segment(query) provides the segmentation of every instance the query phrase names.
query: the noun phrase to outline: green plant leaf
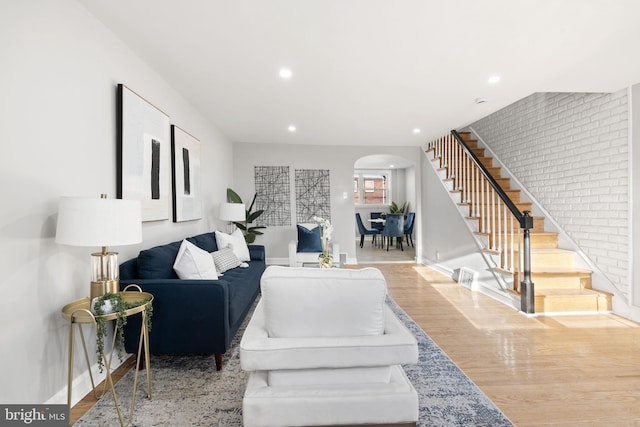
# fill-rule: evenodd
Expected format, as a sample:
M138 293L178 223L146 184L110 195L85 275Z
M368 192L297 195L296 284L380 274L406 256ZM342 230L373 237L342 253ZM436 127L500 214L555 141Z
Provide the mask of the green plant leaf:
M249 207L248 212L251 212L252 211L257 197L257 193L254 193L254 198L253 196L252 202Z
M247 222L250 223L254 221L256 219L261 215L263 214L264 210L258 210L254 212L249 214L247 218Z
M230 188L227 188L227 196L228 200L232 203L243 203L241 198L235 191Z
M244 223L238 222L233 222L234 225L238 228L244 231L248 229L247 228Z

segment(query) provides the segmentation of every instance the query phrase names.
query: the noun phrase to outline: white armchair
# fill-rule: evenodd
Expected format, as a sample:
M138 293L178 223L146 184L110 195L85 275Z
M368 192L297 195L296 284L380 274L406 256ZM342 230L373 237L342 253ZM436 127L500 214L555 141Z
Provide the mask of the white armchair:
M288 246L289 262L289 267L301 267L305 263L317 263L321 250L320 234L316 224L300 224L297 226L298 232L298 239L290 241ZM334 265L339 264L339 246L336 242L331 244L330 252L333 258ZM315 246L317 250L309 250ZM299 246L303 249L299 251Z
M250 373L243 401L243 426L249 427L352 425L415 425L418 417L418 395L400 365L416 363L418 355L417 341L385 303L386 283L380 271L373 268L353 269L316 269L269 266L261 279L262 297L241 340L240 348L241 368Z
M289 267L301 267L305 263L318 263L320 252L298 252L297 247L298 243L296 239L289 242L288 250L289 254ZM334 242L331 246L330 252L333 258L334 265L338 266L337 265L339 262L339 244Z

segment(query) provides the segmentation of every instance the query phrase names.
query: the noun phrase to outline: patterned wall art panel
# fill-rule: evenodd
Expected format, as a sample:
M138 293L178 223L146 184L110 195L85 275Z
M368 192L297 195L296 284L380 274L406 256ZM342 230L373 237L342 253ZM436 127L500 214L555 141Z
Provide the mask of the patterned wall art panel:
M263 209L264 213L256 219L256 225L265 226L286 226L291 225L290 177L288 166L255 166L254 171L255 187L257 195L255 210Z
M331 219L330 192L330 179L329 170L295 169L296 215L297 223L308 223L313 222L312 217L317 216L330 220Z

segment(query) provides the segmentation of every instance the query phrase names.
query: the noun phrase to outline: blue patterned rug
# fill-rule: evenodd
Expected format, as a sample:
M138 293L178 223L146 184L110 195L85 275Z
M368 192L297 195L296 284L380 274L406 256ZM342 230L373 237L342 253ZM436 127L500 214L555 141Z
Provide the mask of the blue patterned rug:
M201 426L206 427L227 427L242 426L242 402L247 376L240 368L238 345L244 326L239 331L225 357L222 371L216 371L213 356L151 356L152 399L146 399L144 372L140 373L133 426L144 427L156 426L169 427ZM393 300L389 300L389 305L419 341L419 361L417 365L403 366L419 395L420 401L419 427L470 426L487 426L496 427L513 425L493 403ZM111 427L119 425L111 393L105 396L74 425L80 427ZM116 384L116 391L123 409L123 414L127 419L134 374L131 370Z

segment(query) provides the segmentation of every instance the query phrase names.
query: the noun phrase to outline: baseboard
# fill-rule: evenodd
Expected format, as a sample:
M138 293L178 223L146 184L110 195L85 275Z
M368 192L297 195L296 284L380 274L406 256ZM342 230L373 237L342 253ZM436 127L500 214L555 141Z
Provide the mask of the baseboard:
M72 388L72 397L71 406L74 406L88 394L93 391L92 390L91 378L87 369L73 379ZM67 404L67 384L61 389L45 402L44 404ZM100 373L97 362L91 366L91 371L93 375L94 382L96 386L102 382L107 377L105 372ZM130 357L134 355L126 355L121 362L115 354L111 366L111 373ZM75 361L84 365L84 356L81 354L75 354Z

